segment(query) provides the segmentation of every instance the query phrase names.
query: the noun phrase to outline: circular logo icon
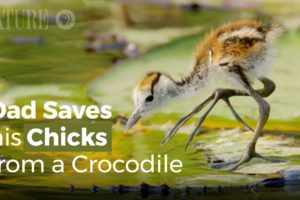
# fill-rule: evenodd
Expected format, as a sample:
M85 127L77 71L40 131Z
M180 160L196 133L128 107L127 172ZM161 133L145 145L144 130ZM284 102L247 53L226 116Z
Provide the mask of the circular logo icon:
M73 27L75 23L76 20L75 15L71 10L63 9L65 10L61 10L56 14L55 19L56 24L58 27L59 28L63 30L67 30Z

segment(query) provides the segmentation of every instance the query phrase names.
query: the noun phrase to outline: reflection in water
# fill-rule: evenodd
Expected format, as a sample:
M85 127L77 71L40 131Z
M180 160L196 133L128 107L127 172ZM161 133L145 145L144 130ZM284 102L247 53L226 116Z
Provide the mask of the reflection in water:
M189 187L189 186L178 188L172 189L166 185L156 186L151 186L144 183L139 186L135 187L128 187L120 186L111 188L112 193L124 194L131 191L139 194L141 198L145 199L152 195L151 199L156 196L158 199L163 198L169 196L173 196L170 198L183 199L191 199L198 198L198 196L210 196L210 198L222 196L222 199L229 199L249 196L254 195L258 195L266 197L272 197L279 198L287 197L290 199L291 196L299 198L300 194L300 166L295 166L286 169L282 172L281 176L276 178L268 178L258 183L250 184L239 186L197 186ZM126 193L124 190L128 190Z
M268 198L277 199L281 199L285 198L290 199L299 199L300 195L300 166L297 166L288 168L282 172L280 177L272 178L268 178L260 182L251 184L236 186L198 186L200 185L193 186L175 187L171 188L167 185L153 186L143 183L138 186L127 186L121 185L109 187L102 187L94 185L90 190L93 193L102 197L107 197L115 199L130 199L138 197L144 199L201 199L205 198L212 199L234 199L247 198L264 199ZM70 191L75 193L73 184Z

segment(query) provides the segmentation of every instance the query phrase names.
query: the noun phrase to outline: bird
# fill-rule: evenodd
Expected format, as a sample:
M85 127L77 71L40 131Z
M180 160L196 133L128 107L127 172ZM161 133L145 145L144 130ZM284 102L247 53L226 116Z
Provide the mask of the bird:
M229 167L229 171L235 170L255 157L258 157L270 161L279 161L273 159L264 157L255 151L257 141L269 117L270 111L270 104L264 99L273 93L276 87L275 83L271 79L267 78L271 63L277 55L274 46L276 39L280 36L283 31L282 26L276 22L263 23L255 20L241 20L233 22L229 22L210 32L202 42L200 42L195 51L195 63L192 69L186 76L179 80L176 80L166 73L156 71L147 73L138 83L133 92L133 99L136 107L128 119L125 130L127 131L143 116L147 113L152 112L158 108L164 106L169 102L182 96L195 97L196 94L200 94L210 83L211 79L220 79L231 83L233 87L223 88L215 88L214 92L207 98L194 108L191 112L179 119L175 125L163 139L162 144L166 143L186 121L206 107L208 107L199 120L193 132L191 133L185 149L187 148L196 134L198 133L203 122L214 107L220 100L224 101L237 121L241 123L249 130L254 133L249 143L239 159L228 163L224 163L224 167ZM230 101L230 97L241 96L253 98L258 106L259 116L257 124L254 129L247 125L235 110ZM253 84L260 81L264 87L260 89L254 89Z

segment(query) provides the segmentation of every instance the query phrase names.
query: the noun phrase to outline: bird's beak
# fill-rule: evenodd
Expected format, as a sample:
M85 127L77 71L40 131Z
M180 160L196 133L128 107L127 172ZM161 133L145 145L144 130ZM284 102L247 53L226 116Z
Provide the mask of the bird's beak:
M135 124L136 124L137 121L141 118L142 114L142 112L137 109L131 114L131 115L126 124L125 132L126 132Z

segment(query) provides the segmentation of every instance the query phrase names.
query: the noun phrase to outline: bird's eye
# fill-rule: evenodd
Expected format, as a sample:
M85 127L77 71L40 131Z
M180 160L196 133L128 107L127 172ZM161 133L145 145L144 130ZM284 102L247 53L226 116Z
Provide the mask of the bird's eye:
M149 102L153 101L153 95L151 95L147 96L148 97L144 100L147 102Z

